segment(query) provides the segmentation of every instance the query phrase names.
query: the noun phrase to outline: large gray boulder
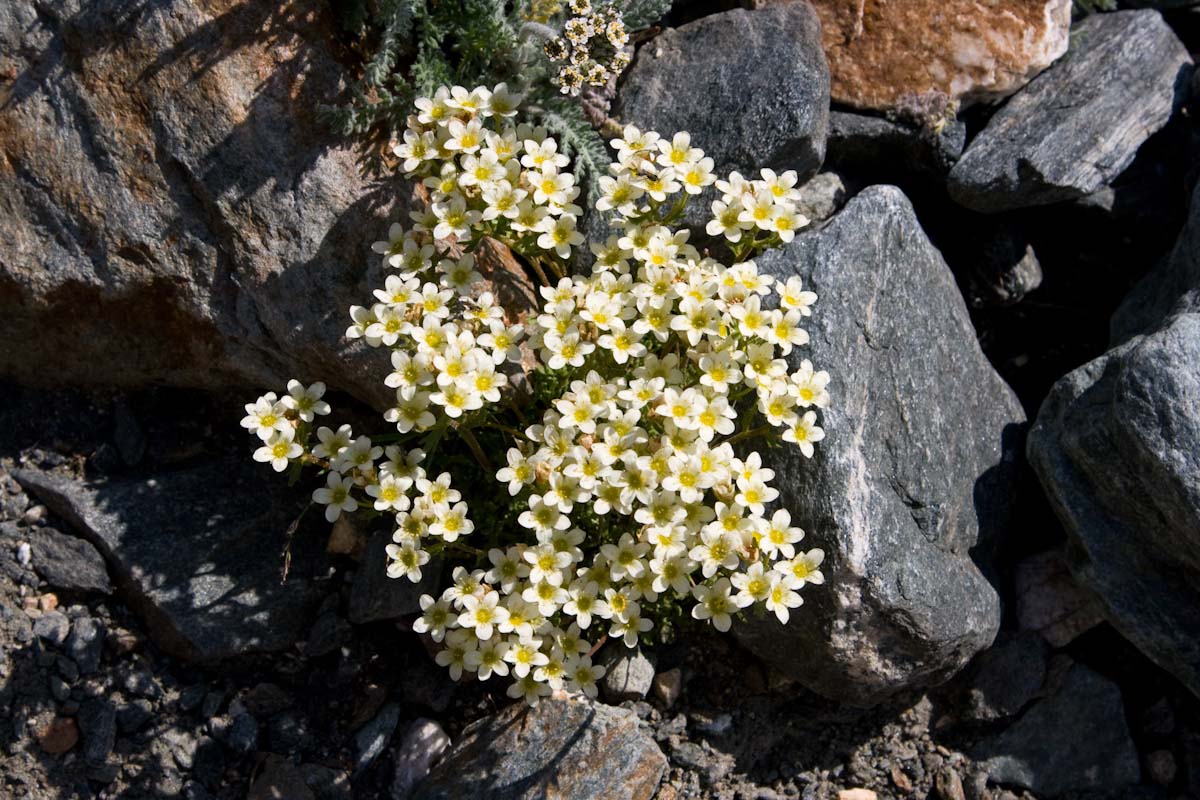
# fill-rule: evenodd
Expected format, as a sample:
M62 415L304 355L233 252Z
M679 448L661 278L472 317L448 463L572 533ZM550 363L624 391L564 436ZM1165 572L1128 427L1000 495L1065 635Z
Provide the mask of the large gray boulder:
M993 212L1076 199L1100 189L1127 168L1148 136L1161 129L1186 98L1192 63L1187 50L1155 10L1144 10L1091 15L1073 28L1069 53L1035 79L1002 107L973 141L950 173L949 189L954 200L976 211Z
M711 15L663 33L642 47L635 62L625 76L614 114L618 120L669 136L678 131L689 131L693 142L714 159L719 174L735 170L756 176L759 168L796 169L802 181L816 173L824 157L829 104L829 75L822 49L819 20L808 2L783 2L755 10L740 9Z
M775 667L821 694L849 703L869 705L899 690L945 680L994 640L1000 621L1000 599L985 575L991 545L1006 528L1023 413L1015 396L983 356L952 274L919 225L908 199L895 187L879 186L864 190L821 230L801 234L792 244L758 259L760 270L780 278L798 275L819 297L809 324L811 347L794 350L792 361L807 357L831 375L832 406L822 415L827 435L811 461L791 446L763 452L795 522L808 532L804 545L825 550L827 584L805 589L806 602L783 627L773 617L752 619L738 628L743 642Z
M669 766L657 744L632 711L584 700L552 697L531 708L519 700L497 714L472 723L416 792L416 800L449 800L469 797L496 800L528 800L551 797L561 800L651 800Z
M1141 779L1138 759L1126 719L1120 690L1116 685L1084 666L1078 664L1071 667L1057 693L1036 703L1012 726L979 744L970 754L994 782L1014 785L1029 789L1040 797L1050 797L1070 792L1090 791L1112 796Z
M167 653L184 660L211 661L248 654L286 650L304 636L322 593L318 581L323 561L320 539L302 526L291 540L288 580L281 580L287 531L306 506L305 493L285 491L282 480L243 458L149 477L85 481L63 475L32 470L15 470L14 478L104 555L120 597L142 617L155 643Z
M1069 537L1068 560L1075 579L1098 595L1107 619L1140 650L1200 696L1200 188L1192 197L1191 217L1174 251L1130 296L1115 317L1113 327L1118 346L1059 380L1043 404L1028 441L1029 459Z
M329 16L261 0L233 4L202 0L170 0L153 3L11 0L0 9L0 115L0 340L0 374L26 383L281 387L288 377L326 381L377 404L386 401L381 354L343 340L349 304L367 301L381 269L369 245L385 235L399 189L366 178L349 144L329 131L316 109L338 99L344 69L328 54Z

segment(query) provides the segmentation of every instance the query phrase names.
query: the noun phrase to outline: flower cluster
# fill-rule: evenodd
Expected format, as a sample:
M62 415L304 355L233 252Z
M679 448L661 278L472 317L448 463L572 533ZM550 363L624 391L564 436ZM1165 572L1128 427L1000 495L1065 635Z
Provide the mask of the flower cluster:
M612 237L590 245L596 261L591 274L567 277L569 260L584 239L575 229L578 190L552 137L507 122L517 100L501 85L492 90L452 87L420 100L398 151L407 174L422 179L431 200L410 231L394 225L388 241L375 244L391 273L372 307L354 307L348 336L391 349L397 405L384 416L398 427L398 442L424 434L426 447L403 450L321 426L309 443L313 415L328 413L320 384L307 388L293 382L284 401L270 393L248 407L245 424L265 442L254 456L282 471L291 463L312 463L327 471L326 484L312 494L330 520L362 506L396 519L387 572L417 582L435 554L451 558L451 582L438 597L424 595L414 629L442 645L436 660L453 674L512 677L509 694L532 702L558 688L594 695L603 670L591 655L605 637L634 648L674 607L690 608L690 617L726 632L738 615L756 607L786 624L806 585L823 583L821 550L800 547L805 533L779 505L774 473L750 444L759 437L781 438L809 458L824 435L818 415L830 404L829 375L798 354L810 339L803 326L817 298L795 275L782 281L761 273L753 257L790 239L807 221L796 209L795 173L716 176L710 159L682 132L668 138L630 126L613 143L617 157L602 180L596 210L610 215ZM509 527L489 530L483 547L462 494L445 471L430 479L425 464L445 433L460 437L484 469L489 462L470 430L488 430L504 444L505 464L495 473L515 507ZM515 325L485 289L473 257L488 236L523 256L542 280L540 309ZM673 228L691 200L713 184L723 196L712 204L708 233L723 236L730 258L720 260L690 244L688 231ZM522 359L518 343L538 362L530 378L540 405L522 409L499 402L506 379L499 367Z
M591 0L569 0L571 15L564 22L561 35L546 42L543 48L545 54L552 62L561 63L556 79L562 93L577 96L585 84L598 87L606 85L612 77L618 75L629 65L631 58L626 47L629 37L620 13L617 8L610 4L594 7Z

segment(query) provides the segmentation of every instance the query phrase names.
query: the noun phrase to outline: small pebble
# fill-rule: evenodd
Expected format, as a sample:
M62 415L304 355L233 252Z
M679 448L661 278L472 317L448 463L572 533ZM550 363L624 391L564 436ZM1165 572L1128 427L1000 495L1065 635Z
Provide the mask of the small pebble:
M27 566L31 563L32 555L32 549L28 542L20 542L17 547L16 552L16 557L18 562L22 567Z
M51 611L57 608L59 604L58 597L53 593L47 593L42 595L38 599L38 607L42 612Z
M39 504L27 509L22 515L21 520L25 525L32 527L44 524L48 513L46 506Z
M1146 758L1147 770L1152 781L1161 786L1167 786L1174 781L1177 771L1177 766L1173 753L1168 750L1157 750L1149 754Z
M40 616L35 622L33 628L34 634L41 639L56 647L62 646L67 639L71 628L69 620L62 614L56 611L48 611Z
M665 708L671 708L678 699L682 691L682 674L681 669L677 667L655 675L652 685L654 696L662 703Z

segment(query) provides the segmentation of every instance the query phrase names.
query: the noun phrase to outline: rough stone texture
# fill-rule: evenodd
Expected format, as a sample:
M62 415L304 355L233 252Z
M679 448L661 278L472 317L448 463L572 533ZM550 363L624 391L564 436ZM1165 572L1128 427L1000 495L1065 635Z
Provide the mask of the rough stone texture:
M813 344L792 352L793 369L802 357L830 372L833 403L821 416L828 435L811 461L791 446L764 452L794 522L809 532L804 545L825 550L827 584L805 589L805 603L788 626L759 616L735 628L747 646L781 671L823 695L852 704L871 704L900 689L944 680L992 642L1000 622L999 595L983 575L995 536L1005 530L1023 412L1015 397L983 356L952 274L920 228L908 200L894 186L865 189L821 230L802 234L791 245L758 259L761 271L783 279L797 274L819 297L808 326Z
M1036 632L1022 631L1007 635L1002 634L995 645L980 655L967 694L966 711L970 718L978 720L993 720L1008 717L1017 713L1039 693L1046 678L1049 648Z
M950 174L949 190L956 201L977 211L992 212L1082 198L1115 178L1132 162L1141 143L1162 127L1186 98L1192 63L1185 48L1156 10L1091 15L1073 29L1069 53L1001 108L972 142Z
M1140 780L1140 773L1137 756L1125 717L1120 691L1116 685L1082 665L1074 665L1058 693L1037 703L1013 725L998 735L981 743L970 755L985 768L991 781L1022 786L1039 796L1054 796L1072 791L1099 791L1110 795Z
M363 175L350 146L317 117L317 106L337 100L345 70L328 55L332 20L299 2L186 0L152 3L13 0L0 6L0 296L0 373L28 382L202 386L282 386L288 377L326 381L380 405L388 399L379 381L386 355L343 340L348 305L368 300L382 270L369 245L385 235L399 187L374 183Z
M1196 693L1200 694L1200 550L1200 392L1200 189L1193 195L1190 219L1174 251L1128 299L1113 323L1119 337L1132 336L1111 351L1059 380L1044 403L1028 441L1029 458L1069 536L1068 560L1074 577L1100 597L1106 617L1128 640ZM1158 322L1133 336L1133 331L1158 315Z
M917 112L954 100L966 103L1006 96L1017 90L1067 51L1071 12L1071 0L909 0L901 3L884 0L811 0L821 20L824 47L829 63L833 100L860 108Z
M461 739L417 790L415 797L425 800L477 797L506 800L552 797L562 800L648 800L653 797L668 766L665 757L631 711L573 699L548 698L532 709L519 702L466 728Z
M252 652L271 652L289 648L306 631L311 611L319 599L311 579L317 567L319 543L302 528L293 539L293 556L288 581L280 583L284 534L305 504L303 499L281 488L283 482L246 459L239 458L148 478L82 482L58 475L27 470L16 470L15 477L104 554L121 595L141 614L157 644L173 656L191 660L213 660Z
M644 699L650 690L655 676L655 664L640 648L630 649L625 647L623 643L615 642L606 650L602 663L606 668L606 672L602 679L602 687L606 698L615 703L629 699L637 700Z
M117 730L116 719L116 708L111 700L102 697L88 700L81 705L78 718L79 725L83 740L83 755L89 762L103 762L113 749Z
M948 173L961 155L966 144L966 125L958 121L950 122L936 129L900 121L842 111L830 111L826 161L836 168L865 173L893 172L898 168L940 177Z
M284 757L268 753L262 768L249 790L246 800L316 800L316 796L306 783L300 769Z
M111 594L112 588L104 561L94 546L84 539L64 534L51 528L42 528L29 531L28 536L32 551L32 563L39 576L51 586L63 590Z
M1016 605L1017 617L1022 630L1038 632L1052 647L1064 647L1077 637L1103 621L1103 611L1094 593L1078 585L1070 574L1063 547L1029 556L1017 565L1015 573Z
M663 33L641 48L624 81L615 112L616 119L671 136L675 131L690 131L693 143L714 158L718 174L734 170L756 175L759 168L796 169L802 182L816 172L824 158L829 99L829 76L821 49L818 19L806 2L785 2L752 11L742 9L711 15Z
M1040 262L1032 246L1026 238L1012 228L998 227L982 242L976 257L972 262L967 277L967 289L968 301L973 307L991 307L1016 304L1042 284L1043 274Z
M389 578L386 573L387 563L386 547L392 542L392 529L381 529L373 534L366 548L364 557L355 576L348 604L348 619L356 625L380 620L391 619L420 611L419 599L422 594L436 594L436 586L440 572L441 560L432 561L422 568L422 580L414 584L405 577Z
M393 734L400 718L401 706L394 702L388 704L369 722L358 731L355 737L355 744L357 753L355 767L356 774L366 770L385 749Z
M391 800L405 800L410 797L414 789L429 773L433 765L450 746L450 738L437 722L426 718L418 718L408 725L394 756L395 771L391 787Z

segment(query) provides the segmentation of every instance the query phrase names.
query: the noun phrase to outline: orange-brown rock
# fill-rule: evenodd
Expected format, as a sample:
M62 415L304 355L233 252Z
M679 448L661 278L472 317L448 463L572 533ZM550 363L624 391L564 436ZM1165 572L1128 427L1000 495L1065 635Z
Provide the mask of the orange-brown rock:
M1006 96L1016 91L1067 50L1071 11L1071 0L810 0L822 21L823 43L830 70L832 100L860 108L899 112L922 118L940 117L950 102L969 103Z
M35 734L43 751L50 754L62 754L72 749L79 740L79 731L75 719L70 717L55 717Z
M0 318L0 374L26 382L124 385L166 384L210 388L280 389L288 377L323 381L384 407L392 397L381 381L387 370L387 354L344 339L349 305L368 303L384 271L370 244L385 237L390 220L407 217L401 187L365 176L350 143L334 135L318 113L319 105L340 101L346 71L329 53L334 22L330 11L304 2L185 0L167 3L0 2Z

